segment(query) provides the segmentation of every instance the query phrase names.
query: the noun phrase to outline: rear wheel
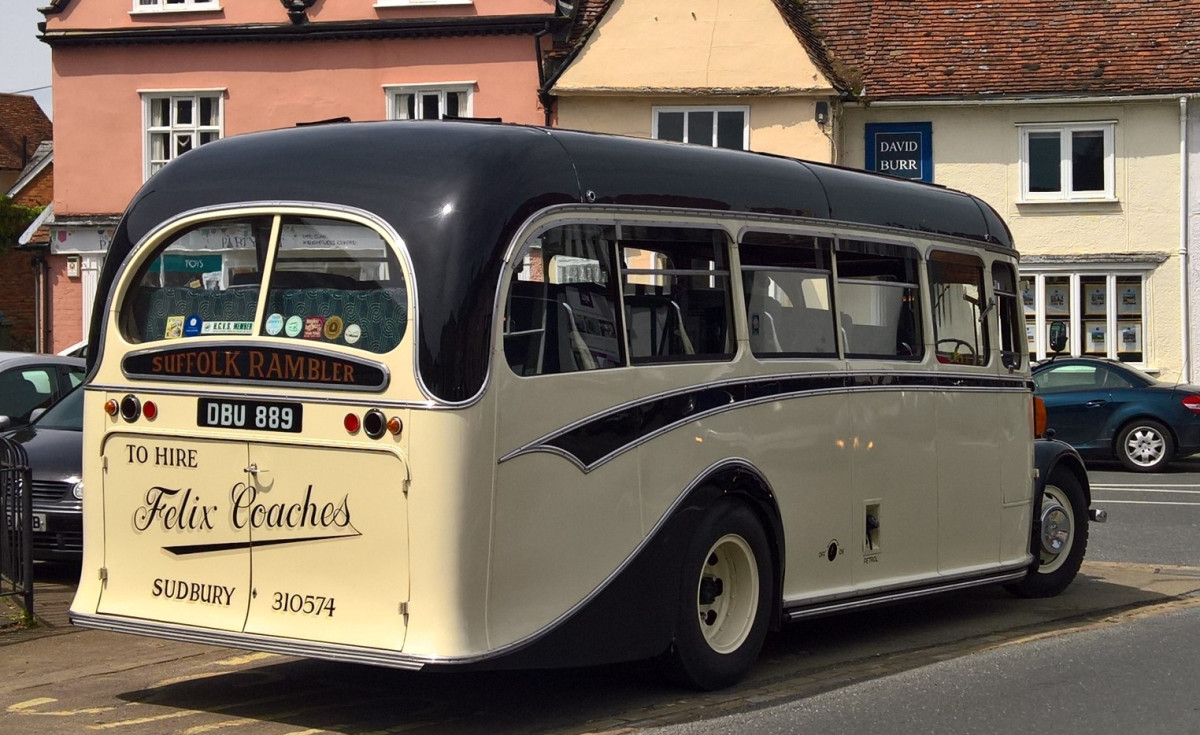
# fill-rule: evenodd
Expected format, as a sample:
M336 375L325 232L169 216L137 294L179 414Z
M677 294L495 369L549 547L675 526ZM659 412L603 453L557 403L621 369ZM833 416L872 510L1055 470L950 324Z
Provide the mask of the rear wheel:
M683 585L674 641L664 660L668 677L679 684L703 690L714 690L732 685L744 676L756 660L766 635L773 588L772 572L766 534L753 512L747 506L726 499L710 510L694 533L683 566Z
M1073 581L1082 563L1086 550L1089 533L1086 500L1079 479L1069 470L1059 467L1052 472L1044 489L1040 507L1040 532L1036 541L1037 562L1026 577L1019 582L1007 586L1010 592L1022 597L1050 597L1059 594Z
M1159 422L1147 419L1132 422L1124 427L1118 434L1115 449L1118 458L1126 468L1133 471L1154 472L1165 468L1174 452L1173 442L1169 431Z

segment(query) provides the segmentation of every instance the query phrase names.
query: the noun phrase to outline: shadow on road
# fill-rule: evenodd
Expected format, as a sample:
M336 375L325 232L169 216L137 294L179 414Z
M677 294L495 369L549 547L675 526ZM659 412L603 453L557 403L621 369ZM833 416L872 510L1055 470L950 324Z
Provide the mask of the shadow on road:
M558 671L416 673L321 661L272 658L259 665L225 673L208 672L152 688L118 694L121 700L239 719L246 718L290 727L352 734L378 732L481 734L602 732L704 720L724 714L789 701L1053 631L1097 623L1120 610L1170 599L1084 574L1065 594L1052 600L1018 600L997 588L984 588L873 610L789 625L770 637L757 667L746 681L731 690L713 693L685 692L662 682L652 662Z

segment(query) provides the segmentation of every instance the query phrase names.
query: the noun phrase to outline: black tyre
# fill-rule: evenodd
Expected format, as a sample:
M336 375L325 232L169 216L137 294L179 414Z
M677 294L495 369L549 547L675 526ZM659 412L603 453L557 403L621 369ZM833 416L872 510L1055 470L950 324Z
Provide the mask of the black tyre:
M1165 468L1174 453L1174 445L1170 432L1159 422L1147 419L1140 419L1127 424L1118 434L1114 448L1117 457L1128 470L1143 472L1155 472Z
M684 559L682 585L674 642L664 658L666 673L671 680L681 685L703 690L714 690L730 686L742 678L756 661L767 632L774 582L767 537L760 522L747 506L731 500L723 500L710 510L696 529Z
M1035 539L1038 559L1026 577L1019 582L1007 586L1008 590L1018 596L1036 598L1051 597L1060 593L1073 581L1079 570L1086 552L1089 531L1086 501L1079 479L1069 470L1061 467L1052 471L1043 492L1039 510L1041 522L1039 538Z

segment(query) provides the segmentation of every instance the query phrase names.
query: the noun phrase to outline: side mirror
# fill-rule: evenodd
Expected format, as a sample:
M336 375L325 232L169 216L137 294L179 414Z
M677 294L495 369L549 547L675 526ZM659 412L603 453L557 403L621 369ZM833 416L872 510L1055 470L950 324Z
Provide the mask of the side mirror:
M1055 321L1050 323L1049 328L1049 347L1051 351L1057 354L1062 352L1066 347L1068 341L1067 324L1062 321Z

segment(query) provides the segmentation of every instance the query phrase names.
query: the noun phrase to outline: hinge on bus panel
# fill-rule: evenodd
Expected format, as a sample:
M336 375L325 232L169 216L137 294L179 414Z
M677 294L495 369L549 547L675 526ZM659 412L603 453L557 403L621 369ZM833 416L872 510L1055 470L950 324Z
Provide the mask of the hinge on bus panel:
M398 611L400 615L407 617L409 613L409 604L406 600L398 603Z
M102 470L107 473L108 467L108 463L107 456L102 457Z
M106 582L108 578L108 573L106 567L100 567L99 570L99 578L102 582Z

